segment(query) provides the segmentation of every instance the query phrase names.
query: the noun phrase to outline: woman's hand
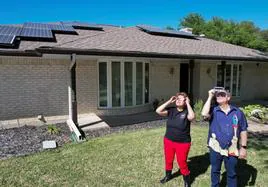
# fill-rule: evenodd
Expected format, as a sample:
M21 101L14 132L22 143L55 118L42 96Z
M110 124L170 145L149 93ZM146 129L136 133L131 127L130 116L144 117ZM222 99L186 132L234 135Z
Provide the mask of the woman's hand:
M174 103L176 101L177 97L176 96L172 96L168 101L170 104Z
M166 116L168 115L168 111L166 109L167 106L175 102L177 98L178 97L172 96L171 98L157 108L156 111L160 116Z
M190 100L189 97L187 97L185 98L185 102L188 106L190 104Z

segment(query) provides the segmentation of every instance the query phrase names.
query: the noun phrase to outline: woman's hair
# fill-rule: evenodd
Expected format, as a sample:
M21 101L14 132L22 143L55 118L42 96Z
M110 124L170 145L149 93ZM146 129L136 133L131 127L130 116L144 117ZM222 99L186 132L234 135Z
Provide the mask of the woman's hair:
M177 94L176 92L176 97L181 96L185 97L185 98L189 96L184 92L178 92Z

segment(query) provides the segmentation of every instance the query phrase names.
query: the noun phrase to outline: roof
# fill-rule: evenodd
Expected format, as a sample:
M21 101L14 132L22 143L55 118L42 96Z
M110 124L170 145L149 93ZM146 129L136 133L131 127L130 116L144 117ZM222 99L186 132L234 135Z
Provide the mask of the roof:
M38 54L47 53L60 53L58 54L72 53L92 55L103 55L130 56L157 57L172 58L183 58L218 59L250 60L268 61L268 56L260 52L260 51L244 47L234 45L201 37L194 38L173 37L149 34L136 27L130 27L124 28L106 25L102 25L104 31L91 30L75 29L78 35L61 34L55 33L56 42L42 41L20 41L19 47L16 49L0 48L0 55L11 55L16 53L20 55L28 52L33 54L34 53Z

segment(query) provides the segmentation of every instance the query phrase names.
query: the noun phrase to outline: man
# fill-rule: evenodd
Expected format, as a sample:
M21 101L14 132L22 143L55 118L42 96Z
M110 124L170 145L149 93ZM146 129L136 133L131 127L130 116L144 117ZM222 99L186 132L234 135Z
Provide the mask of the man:
M220 174L222 162L223 160L227 174L227 183L228 187L237 187L237 176L236 169L238 158L246 159L247 133L247 129L248 125L244 113L240 109L229 104L231 97L230 93L224 89L217 90L213 89L208 92L208 98L202 110L202 115L206 119L210 121L208 140L208 144L210 152L211 172L211 187L218 187L220 182ZM211 102L214 97L216 97L216 101L218 105L211 106L212 102Z

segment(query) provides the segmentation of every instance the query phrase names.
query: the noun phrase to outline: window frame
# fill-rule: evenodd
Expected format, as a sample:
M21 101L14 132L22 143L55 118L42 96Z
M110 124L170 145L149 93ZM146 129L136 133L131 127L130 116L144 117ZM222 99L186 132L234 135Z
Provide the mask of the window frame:
M243 62L226 62L226 66L229 65L231 65L231 69L230 84L230 90L229 90L231 94L231 96L235 98L239 98L241 95L242 78L243 76ZM234 70L233 66L236 65L237 65L237 69L236 86L236 91L235 95L232 95L233 89L233 68ZM220 64L222 63L217 63L216 66L216 76L215 85L217 85L218 79L218 66L222 65ZM226 87L226 69L225 67L224 76L224 87ZM239 78L240 78L240 94L238 94L238 86ZM239 67L241 64L241 75L240 75L239 74ZM240 76L241 76L242 77L238 77Z
M119 58L111 58L107 59L105 58L103 59L99 59L97 62L97 107L100 109L112 109L127 108L131 108L135 107L142 106L149 104L150 98L150 62L147 60L140 59L136 59L130 58L132 59L126 58L121 59ZM111 78L112 74L112 62L120 62L120 71L121 97L121 105L116 107L112 107L112 82ZM104 106L100 106L100 95L99 77L100 79L99 72L99 63L104 63L102 62L106 62L107 66L107 105L105 108ZM133 99L132 104L131 106L125 106L125 79L124 75L125 71L125 62L132 62L132 101ZM137 105L136 102L136 63L141 61L142 65L142 88L143 92L142 97L142 104ZM149 74L149 98L148 103L145 103L145 64L149 64L149 70L148 68Z

